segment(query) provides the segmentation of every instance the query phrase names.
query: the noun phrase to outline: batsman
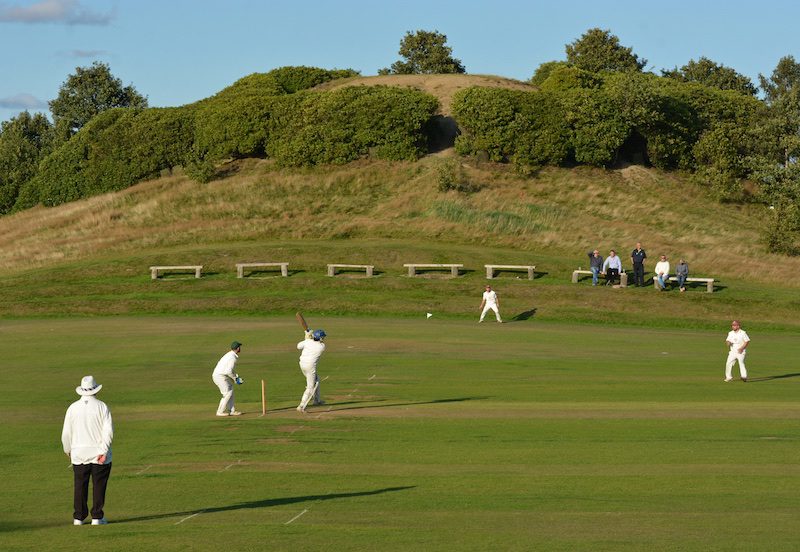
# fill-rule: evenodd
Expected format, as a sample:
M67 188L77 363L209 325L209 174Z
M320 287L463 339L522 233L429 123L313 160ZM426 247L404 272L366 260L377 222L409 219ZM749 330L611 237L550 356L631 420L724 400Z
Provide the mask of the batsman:
M313 401L312 405L320 405L324 404L320 397L320 393L319 378L317 374L317 364L326 347L324 341L326 334L322 329L311 330L302 315L299 311L296 316L304 330L305 336L304 340L297 344L297 349L301 351L299 365L302 372L306 379L306 387L296 411L304 413L308 404Z

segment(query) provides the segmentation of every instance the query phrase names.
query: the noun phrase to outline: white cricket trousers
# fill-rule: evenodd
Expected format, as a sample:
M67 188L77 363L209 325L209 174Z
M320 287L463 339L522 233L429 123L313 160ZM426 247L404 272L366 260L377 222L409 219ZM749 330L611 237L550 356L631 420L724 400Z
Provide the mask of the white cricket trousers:
M737 360L739 364L740 378L747 378L747 373L745 365L745 358L746 352L738 353L734 351L730 351L727 358L726 365L725 379L729 380L732 379L732 369Z
M301 363L300 368L306 379L306 387L302 396L299 407L304 409L313 398L314 404L321 403L320 392L319 380L316 369L316 366L303 366Z
M232 381L228 377L220 375L214 375L212 378L213 382L217 385L222 395L217 411L217 414L222 414L227 410L234 411L234 393Z
M494 303L487 303L484 308L480 316L480 321L483 321L486 314L490 309L494 311L497 321L500 322L502 321L500 316L498 306Z

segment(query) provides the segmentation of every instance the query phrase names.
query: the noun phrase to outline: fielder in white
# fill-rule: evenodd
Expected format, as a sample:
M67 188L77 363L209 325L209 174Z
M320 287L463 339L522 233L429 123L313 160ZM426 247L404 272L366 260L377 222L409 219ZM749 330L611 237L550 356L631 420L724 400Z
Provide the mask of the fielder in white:
M486 314L490 309L494 311L498 323L503 323L499 311L499 301L496 292L492 290L491 285L486 285L482 298L481 304L479 308L481 312L479 323L483 322Z
M739 321L733 320L731 325L732 329L728 334L726 339L726 343L729 347L729 351L726 363L725 382L732 382L732 367L738 359L741 381L747 382L747 373L745 365L745 361L746 349L749 345L750 339L746 332L740 326Z
M234 399L234 392L233 383L241 384L242 380L236 371L236 365L238 361L238 356L241 351L242 344L237 341L233 341L231 345L231 350L221 357L214 370L212 376L212 381L217 385L222 396L216 414L218 416L239 416L242 412L235 410Z
M302 372L306 379L306 387L301 399L300 405L296 408L298 412L305 412L308 405L313 399L313 405L320 405L324 404L320 396L320 392L319 379L317 373L317 364L326 347L323 341L326 336L324 330L319 329L311 331L311 329L305 333L305 339L297 344L297 349L302 351L299 360L299 365Z

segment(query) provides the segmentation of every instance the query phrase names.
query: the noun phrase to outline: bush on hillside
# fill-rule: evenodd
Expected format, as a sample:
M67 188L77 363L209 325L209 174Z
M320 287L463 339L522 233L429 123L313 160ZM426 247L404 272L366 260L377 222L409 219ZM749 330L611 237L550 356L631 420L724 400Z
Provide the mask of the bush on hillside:
M143 110L128 108L118 108L103 112L93 119L72 138L43 160L37 175L24 186L17 201L16 208L27 208L39 203L52 206L89 196L125 188L139 181L157 176L161 170L184 164L193 140L193 119L191 110L184 108L154 108Z
M369 87L344 87L330 92L308 92L285 96L276 100L268 131L270 139L267 145L267 155L283 166L304 166L328 163L343 164L368 155L381 159L398 160L414 160L424 153L427 139L425 128L438 107L438 101L432 96L416 90L381 86Z

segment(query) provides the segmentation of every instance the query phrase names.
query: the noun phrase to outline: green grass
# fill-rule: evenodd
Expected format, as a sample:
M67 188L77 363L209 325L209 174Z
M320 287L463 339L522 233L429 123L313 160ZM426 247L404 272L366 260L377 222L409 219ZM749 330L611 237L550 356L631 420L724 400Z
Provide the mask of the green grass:
M3 550L69 549L87 545L105 550L300 550L489 550L696 551L796 550L800 528L800 471L797 460L800 426L798 342L790 333L748 329L753 339L748 358L752 383L723 384L724 327L714 331L556 323L534 320L501 325L457 318L321 316L308 312L310 323L329 332L329 348L319 365L326 405L303 416L293 411L304 386L293 347L300 334L292 315L255 317L157 316L4 320L0 329L4 420L0 450L5 476L5 511L0 521ZM99 397L110 405L115 419L114 469L109 488L106 527L71 527L71 474L58 442L63 415L82 376L91 373L105 386ZM214 364L234 337L244 343L239 368L247 383L237 390L237 404L247 415L235 420L212 416L219 396L209 377ZM260 418L260 379L267 380L269 415Z

